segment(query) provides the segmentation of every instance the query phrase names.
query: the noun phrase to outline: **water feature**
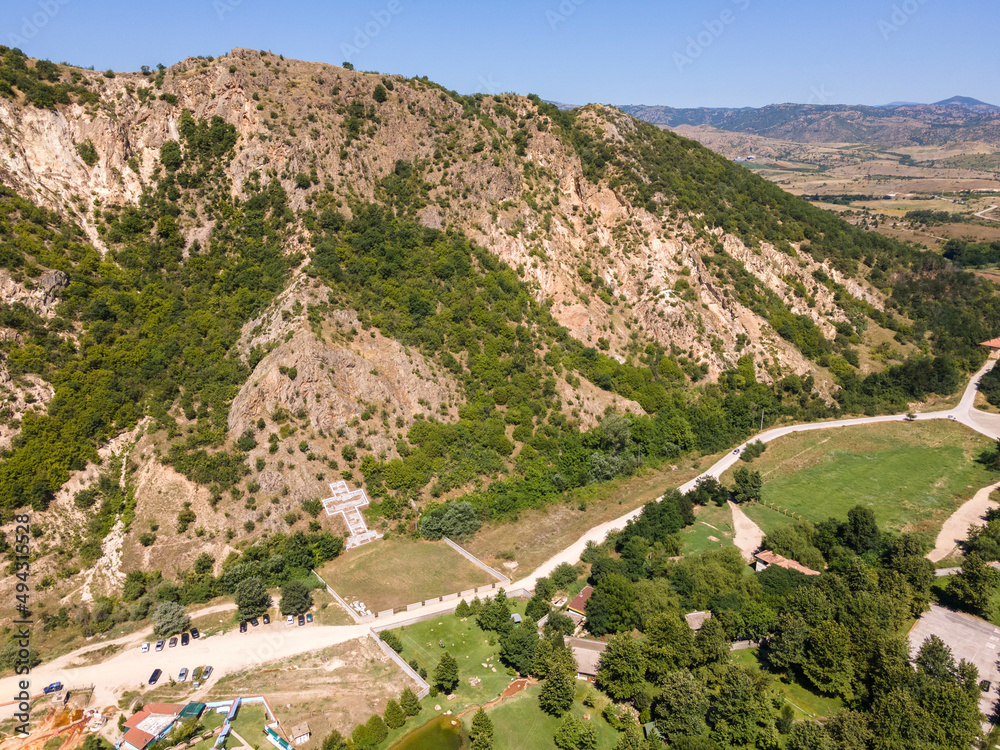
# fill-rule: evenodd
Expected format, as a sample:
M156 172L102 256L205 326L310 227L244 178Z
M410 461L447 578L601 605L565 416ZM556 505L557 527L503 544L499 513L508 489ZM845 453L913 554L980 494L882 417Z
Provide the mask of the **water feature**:
M392 746L391 750L461 750L466 747L461 730L461 724L452 726L453 716L439 716L404 736L399 742Z

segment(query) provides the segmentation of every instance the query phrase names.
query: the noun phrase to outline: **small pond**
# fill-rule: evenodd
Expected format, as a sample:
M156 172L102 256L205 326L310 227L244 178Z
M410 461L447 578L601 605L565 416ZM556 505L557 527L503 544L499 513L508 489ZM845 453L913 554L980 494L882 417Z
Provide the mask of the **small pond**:
M461 722L456 726L451 725L454 716L440 716L418 728L403 737L399 742L392 746L391 750L462 750L465 746L461 731Z

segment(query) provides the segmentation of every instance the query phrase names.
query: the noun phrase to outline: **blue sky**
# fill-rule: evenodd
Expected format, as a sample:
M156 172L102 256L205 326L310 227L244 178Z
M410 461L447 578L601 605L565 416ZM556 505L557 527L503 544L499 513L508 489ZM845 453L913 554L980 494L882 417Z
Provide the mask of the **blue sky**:
M21 47L28 55L103 69L137 70L140 65L170 64L191 55L219 55L236 46L265 49L290 57L334 63L350 60L358 69L425 76L462 93L512 91L575 104L590 102L664 104L675 106L760 106L777 101L880 104L896 100L934 101L958 94L1000 104L1000 45L996 45L996 0L841 0L821 3L784 0L664 0L660 2L593 0L472 0L463 3L428 0L304 0L280 3L263 0L169 0L162 2L111 0L3 0L0 10L0 44Z

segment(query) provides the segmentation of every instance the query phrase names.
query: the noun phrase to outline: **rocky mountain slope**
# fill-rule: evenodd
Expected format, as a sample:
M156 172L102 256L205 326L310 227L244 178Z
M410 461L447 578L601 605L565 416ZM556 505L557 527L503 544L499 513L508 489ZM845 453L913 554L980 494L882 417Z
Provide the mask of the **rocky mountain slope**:
M343 530L316 508L329 483L341 477L373 494L372 523L407 533L440 501L466 497L484 518L503 519L579 486L632 472L641 461L724 449L766 421L825 417L837 408L882 410L951 386L955 370L976 364L975 338L992 323L988 290L948 278L924 296L900 285L928 271L920 254L850 227L690 142L601 105L564 113L533 96L459 96L423 79L365 73L241 48L217 59L192 58L149 73L99 73L34 61L0 47L0 183L0 385L5 400L0 416L0 489L5 513L27 505L37 509L41 577L62 598L116 586L122 566L156 566L168 577L186 575L204 552L218 569L235 547L261 536ZM967 306L946 315L933 305L960 298Z

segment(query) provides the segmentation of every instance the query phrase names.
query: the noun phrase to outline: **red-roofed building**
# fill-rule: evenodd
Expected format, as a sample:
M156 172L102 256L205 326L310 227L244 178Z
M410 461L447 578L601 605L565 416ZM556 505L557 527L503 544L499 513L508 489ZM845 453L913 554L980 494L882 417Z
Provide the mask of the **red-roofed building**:
M120 750L145 750L149 745L165 736L177 721L186 704L151 703L128 719L124 724L126 731L116 746Z
M587 603L593 592L593 588L587 584L582 590L570 603L567 609L581 616L585 616Z
M1000 336L980 343L981 347L982 346L988 347L991 351L991 355L994 355L1000 352Z
M788 559L769 550L765 550L755 555L756 562L755 567L756 571L759 572L764 570L771 565L776 565L783 568L796 571L811 576L820 575L820 572L811 569L801 564L794 560Z

